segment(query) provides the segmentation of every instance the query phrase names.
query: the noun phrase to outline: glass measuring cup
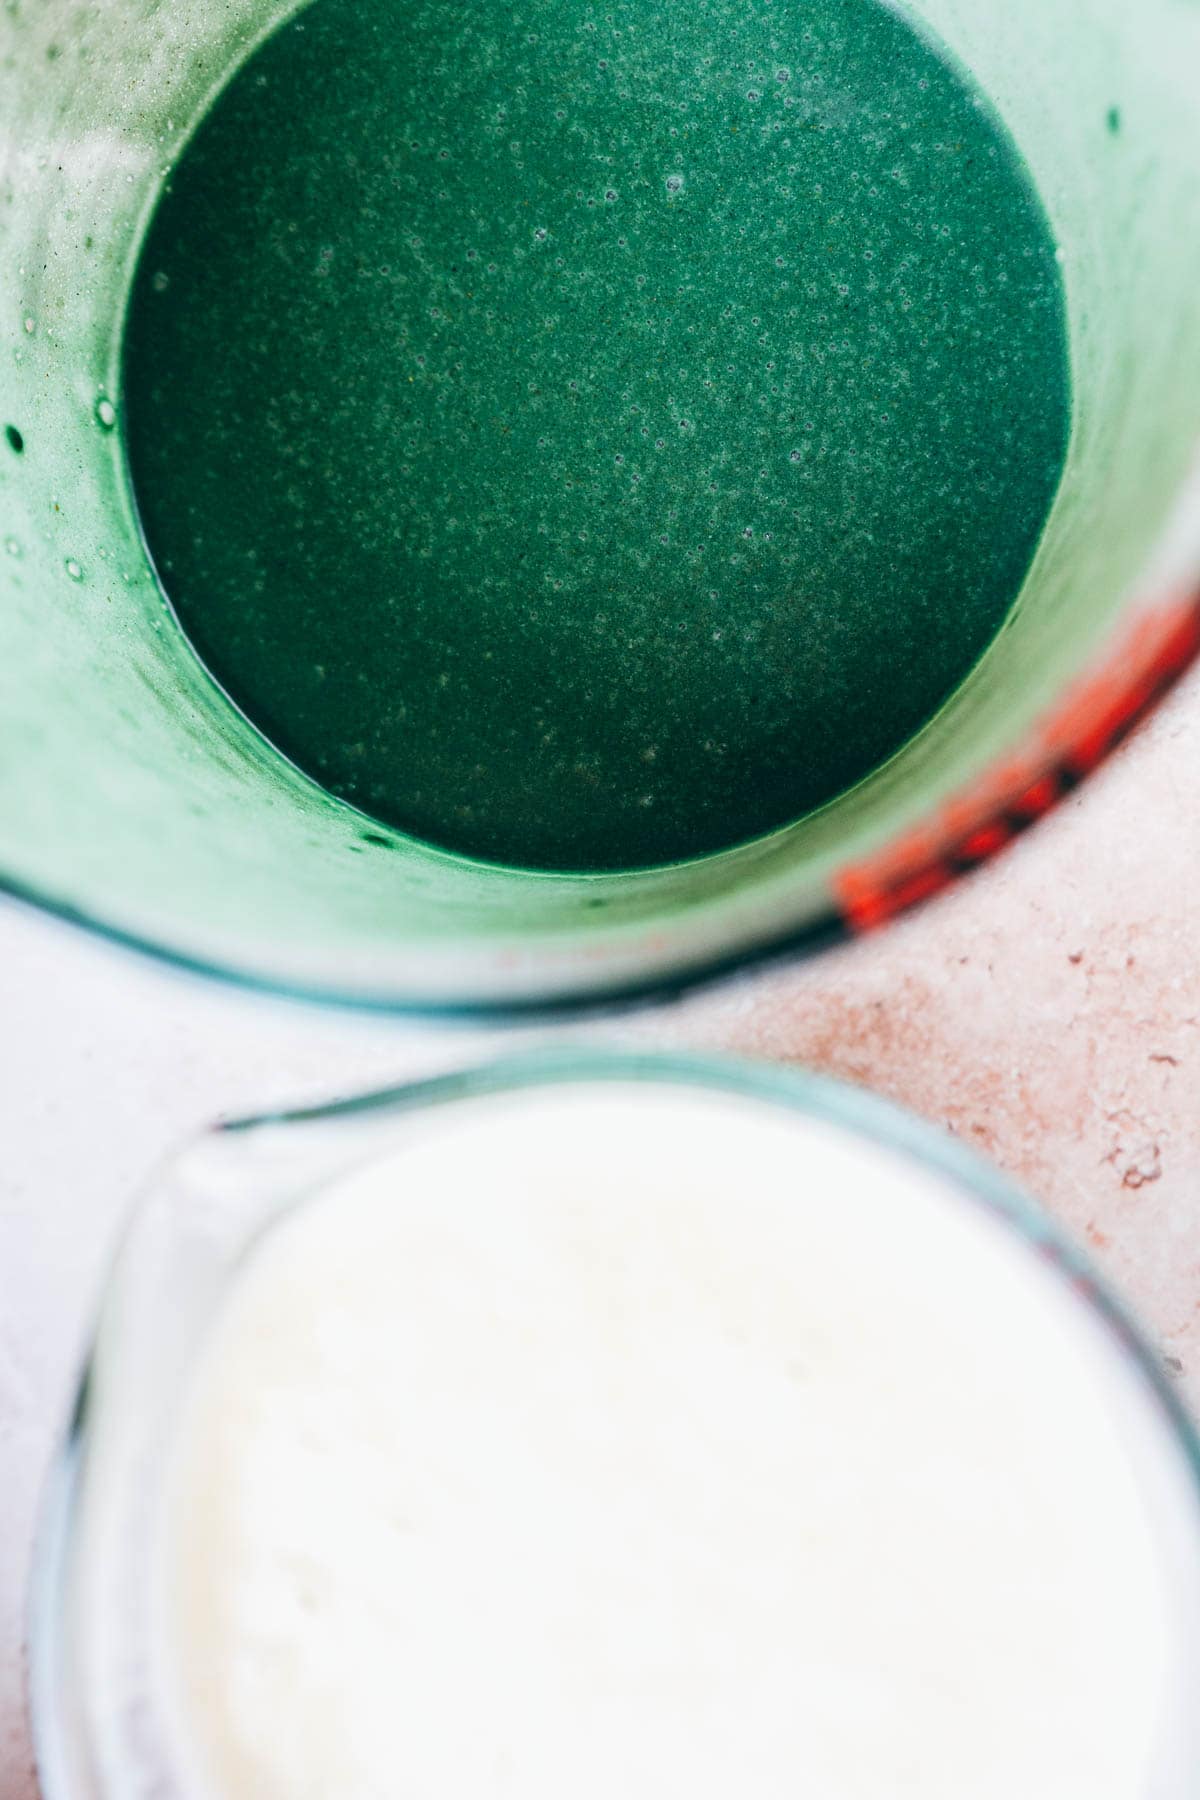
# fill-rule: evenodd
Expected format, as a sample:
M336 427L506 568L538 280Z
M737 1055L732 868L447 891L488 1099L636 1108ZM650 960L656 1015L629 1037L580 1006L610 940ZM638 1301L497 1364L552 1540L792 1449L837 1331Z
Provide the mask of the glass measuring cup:
M835 1082L730 1059L575 1052L535 1054L308 1113L240 1122L202 1136L169 1164L137 1210L110 1279L75 1412L47 1496L31 1627L32 1702L40 1773L47 1800L102 1800L121 1793L188 1793L172 1711L161 1687L162 1646L155 1614L156 1514L183 1397L222 1308L257 1247L301 1212L383 1168L391 1172L383 1190L399 1214L425 1190L404 1158L413 1147L458 1140L483 1118L528 1127L538 1105L610 1095L644 1121L688 1094L754 1130L759 1179L787 1185L786 1210L819 1260L820 1218L842 1193L858 1221L866 1157L894 1200L853 1253L862 1278L847 1288L847 1340L870 1339L870 1300L876 1278L920 1306L912 1265L889 1231L912 1231L935 1296L954 1292L968 1307L945 1336L946 1373L966 1385L972 1409L988 1408L955 1354L972 1333L986 1268L1019 1272L1019 1292L1004 1287L1014 1332L1027 1331L1023 1358L1009 1349L1016 1389L1026 1400L1039 1371L1052 1386L1068 1370L1080 1368L1119 1445L1119 1460L1135 1482L1155 1566L1151 1584L1170 1614L1170 1654L1160 1657L1141 1645L1146 1667L1156 1669L1143 1777L1163 1800L1197 1793L1197 1729L1194 1695L1200 1567L1200 1449L1156 1359L1049 1221L972 1153L887 1103ZM493 1219L512 1203L490 1177L464 1191L460 1169L433 1198L461 1227L460 1200ZM1090 1539L1099 1618L1115 1592L1105 1584L1131 1547L1101 1532ZM635 1203L653 1215L672 1174L631 1154L630 1176L647 1184ZM940 1503L972 1509L977 1499L949 1479ZM519 1316L529 1289L507 1271L504 1289ZM1059 1419L1050 1460L1069 1466L1071 1450ZM1044 1310L1062 1324L1052 1343L1032 1332ZM731 1186L727 1200L751 1221L750 1197ZM570 1165L552 1211L570 1207ZM420 1359L407 1366L419 1382L437 1378ZM890 1391L882 1367L867 1387ZM636 1122L623 1139L626 1150L638 1141ZM301 1513L313 1503L308 1490L295 1500Z
M876 925L990 854L1090 768L1191 658L1200 642L1200 504L1187 499L1200 383L1200 122L1195 105L1200 13L1178 0L1015 0L1000 13L985 0L923 0L906 8L963 62L1004 119L1037 184L1063 255L1075 392L1072 441L1061 491L1011 618L967 682L907 747L854 789L786 830L698 861L620 874L557 876L471 862L401 836L332 799L267 745L213 684L166 611L136 526L120 438L119 344L123 307L142 232L168 169L215 91L297 0L104 1L14 0L0 15L0 881L13 892L187 963L289 991L378 1006L460 1010L545 1006L669 988L758 955Z

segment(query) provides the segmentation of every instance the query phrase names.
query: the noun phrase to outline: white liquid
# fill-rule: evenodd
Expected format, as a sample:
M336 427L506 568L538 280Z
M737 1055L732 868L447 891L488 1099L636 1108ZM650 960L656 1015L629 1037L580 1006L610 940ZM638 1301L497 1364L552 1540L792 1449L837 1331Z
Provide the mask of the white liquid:
M180 1426L164 1532L166 1661L197 1792L224 1800L635 1800L1131 1800L1180 1792L1162 1773L1166 1699L1179 1658L1173 1594L1128 1452L1136 1408L1106 1340L1032 1255L991 1219L919 1167L799 1116L710 1091L624 1085L548 1090L435 1110L413 1124L408 1146L303 1208L259 1243L219 1320ZM1138 1457L1167 1458L1152 1429Z

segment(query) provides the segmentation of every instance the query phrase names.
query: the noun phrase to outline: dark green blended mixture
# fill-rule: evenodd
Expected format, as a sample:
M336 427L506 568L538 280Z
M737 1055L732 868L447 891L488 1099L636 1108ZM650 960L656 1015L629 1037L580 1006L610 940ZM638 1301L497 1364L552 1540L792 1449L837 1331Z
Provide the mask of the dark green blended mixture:
M1062 289L1050 230L1023 166L988 104L921 34L878 0L513 0L318 0L251 57L214 105L179 163L151 226L131 298L125 352L126 441L147 539L180 622L219 683L271 740L333 793L407 832L482 858L560 870L632 867L711 852L787 823L845 790L901 746L963 680L1001 625L1024 579L1062 472L1071 406Z

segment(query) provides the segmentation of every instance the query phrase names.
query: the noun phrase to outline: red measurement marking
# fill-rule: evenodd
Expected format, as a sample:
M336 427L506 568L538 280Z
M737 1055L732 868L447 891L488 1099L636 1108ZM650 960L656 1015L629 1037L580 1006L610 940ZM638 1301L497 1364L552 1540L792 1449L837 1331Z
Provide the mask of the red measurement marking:
M1143 617L1121 650L1100 673L1085 680L1032 736L1028 750L998 766L920 827L909 832L875 856L842 872L835 885L845 925L857 932L871 930L949 884L963 871L992 857L1037 818L1044 816L1080 778L1092 771L1134 728L1200 653L1200 598L1192 598Z

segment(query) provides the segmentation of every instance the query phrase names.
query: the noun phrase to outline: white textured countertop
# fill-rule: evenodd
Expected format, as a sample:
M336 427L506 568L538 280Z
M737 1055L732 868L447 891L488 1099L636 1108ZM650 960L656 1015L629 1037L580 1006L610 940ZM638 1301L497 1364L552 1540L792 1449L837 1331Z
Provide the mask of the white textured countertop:
M1200 678L1193 676L1162 713L1064 809L983 874L879 936L809 965L775 972L603 1032L606 1037L734 1049L805 1064L875 1088L951 1129L1011 1172L1090 1247L1097 1262L1140 1311L1187 1394L1200 1406ZM34 1800L23 1692L23 1624L30 1541L38 1494L118 1222L156 1161L182 1138L216 1117L349 1092L478 1058L499 1041L478 1031L421 1029L252 998L162 970L16 907L0 907L0 1800Z

